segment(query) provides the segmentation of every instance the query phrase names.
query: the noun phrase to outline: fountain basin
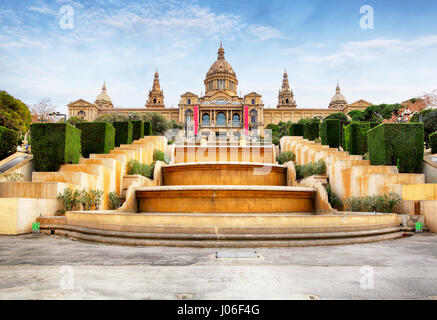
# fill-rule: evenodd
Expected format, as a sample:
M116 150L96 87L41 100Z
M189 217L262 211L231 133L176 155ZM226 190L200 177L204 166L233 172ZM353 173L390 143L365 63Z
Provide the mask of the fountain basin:
M163 185L169 186L178 185L254 185L277 186L286 186L286 167L280 165L257 163L220 162L212 163L202 162L200 163L190 163L167 166L163 167Z
M139 212L207 213L276 213L299 212L314 212L314 199L316 195L316 191L310 188L294 187L268 186L238 186L226 185L222 186L212 185L207 185L203 186L170 186L138 188L136 191L136 196Z

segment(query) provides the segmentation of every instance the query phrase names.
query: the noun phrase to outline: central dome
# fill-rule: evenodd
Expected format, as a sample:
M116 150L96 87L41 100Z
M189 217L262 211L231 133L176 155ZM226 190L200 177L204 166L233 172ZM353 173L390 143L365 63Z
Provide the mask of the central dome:
M218 57L216 61L212 64L207 74L204 82L205 86L205 91L206 95L213 94L218 91L225 91L231 95L236 95L238 82L236 74L231 66L225 59L225 52L221 43L218 52Z
M226 74L236 78L236 75L233 69L229 63L225 60L224 54L224 50L222 46L221 45L218 51L218 56L217 61L214 62L210 68L206 76L206 78L214 76L218 74Z

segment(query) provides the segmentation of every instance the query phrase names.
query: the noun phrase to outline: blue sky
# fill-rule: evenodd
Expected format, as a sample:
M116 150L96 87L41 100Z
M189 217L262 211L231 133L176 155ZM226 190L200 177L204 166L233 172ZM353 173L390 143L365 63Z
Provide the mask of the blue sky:
M154 70L158 68L167 106L177 106L180 95L188 91L199 94L204 90L203 81L207 71L216 58L219 42L223 41L227 59L236 71L239 82L239 89L243 94L255 91L262 94L265 107L275 107L285 67L299 108L327 107L339 80L343 92L349 102L364 99L374 103L394 103L424 94L437 88L437 0L406 1L402 0L319 0L291 1L231 0L101 1L18 1L0 0L0 87L30 105L46 97L51 98L61 112L65 112L68 103L81 98L93 102L101 89L103 81L107 82L108 92L117 107L139 108L144 106L147 93L152 86ZM374 8L374 30L360 29L360 7L368 4ZM74 11L74 27L70 31L60 28L60 7L70 5Z

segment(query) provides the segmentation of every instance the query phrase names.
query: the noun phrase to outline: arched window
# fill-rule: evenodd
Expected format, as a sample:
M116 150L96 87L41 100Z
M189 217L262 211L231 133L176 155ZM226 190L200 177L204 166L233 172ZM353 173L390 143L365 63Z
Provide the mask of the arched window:
M286 104L289 104L289 99L286 99Z
M250 112L251 123L253 124L257 123L257 111L254 109L253 108Z
M187 104L191 104L191 99L188 99Z
M226 125L226 117L224 113L218 113L217 115L216 124L219 125Z
M238 114L234 114L232 120L233 125L240 125L240 116Z
M156 97L153 101L154 104L156 104L156 100L157 102Z
M207 126L211 125L210 124L210 118L209 114L204 114L202 118L202 125Z
M78 117L81 117L79 118L84 119L86 115L86 113L82 110L81 109L78 113Z
M187 123L191 122L193 118L194 114L194 112L192 110L188 109L185 114L185 118Z
M252 99L252 103L254 106L255 102L255 99Z

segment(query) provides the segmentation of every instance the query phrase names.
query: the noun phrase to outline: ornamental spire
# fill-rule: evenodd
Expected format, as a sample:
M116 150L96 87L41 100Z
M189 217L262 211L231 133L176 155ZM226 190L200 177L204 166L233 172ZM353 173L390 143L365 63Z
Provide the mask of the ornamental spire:
M220 42L220 47L218 51L218 59L224 59L224 56L225 52L222 45L222 42Z

